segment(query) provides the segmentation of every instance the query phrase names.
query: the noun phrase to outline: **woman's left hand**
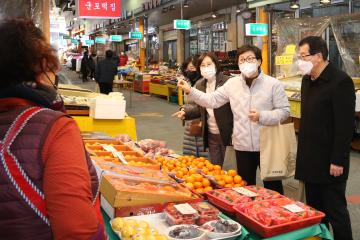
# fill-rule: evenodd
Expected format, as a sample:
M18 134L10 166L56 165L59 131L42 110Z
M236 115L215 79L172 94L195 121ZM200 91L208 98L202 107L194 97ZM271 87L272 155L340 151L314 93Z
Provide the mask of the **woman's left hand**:
M248 116L249 116L249 119L254 122L258 122L259 120L260 115L259 112L258 113L255 109L251 109Z

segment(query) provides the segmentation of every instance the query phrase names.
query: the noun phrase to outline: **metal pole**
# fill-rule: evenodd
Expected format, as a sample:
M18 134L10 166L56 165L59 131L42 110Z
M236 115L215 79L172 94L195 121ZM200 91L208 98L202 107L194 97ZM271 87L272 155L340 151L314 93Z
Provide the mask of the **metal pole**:
M269 28L268 32L269 36L268 40L269 44L268 43L269 59L269 75L272 76L273 72L272 62L273 64L272 57L272 38L273 16L273 12L271 11L269 12L268 13L268 23Z

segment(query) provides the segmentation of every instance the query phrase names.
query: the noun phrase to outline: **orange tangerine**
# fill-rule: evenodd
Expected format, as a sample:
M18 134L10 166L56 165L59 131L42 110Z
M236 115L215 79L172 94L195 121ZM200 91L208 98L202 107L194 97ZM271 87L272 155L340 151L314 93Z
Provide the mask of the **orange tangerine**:
M204 192L210 191L214 189L210 186L204 188Z
M225 183L228 184L232 184L233 182L233 177L229 176L225 176L224 179Z
M234 184L234 187L242 187L244 185L240 184Z
M234 177L234 183L239 184L243 181L242 180L241 176L237 175L235 176Z
M194 182L194 186L196 189L201 188L203 187L201 182Z
M193 168L190 168L189 172L188 170L189 174L196 174L197 173L197 169Z
M227 175L228 175L233 177L237 175L237 172L235 170L231 169L229 171L228 169Z
M220 175L215 175L215 180L218 181L222 180L222 176Z
M187 187L193 190L195 189L194 184L190 182L189 182L185 184Z
M209 171L208 168L204 167L203 169L202 167L202 173L206 175L210 172Z
M195 181L195 180L194 176L189 176L186 178L186 182L189 183L194 183Z
M214 169L217 170L221 170L221 166L219 165L214 165Z
M204 163L202 162L201 162L197 164L197 168L200 169L202 169L204 167Z
M201 194L202 192L203 194L204 190L203 188L199 188L195 189L196 192Z
M212 164L206 164L206 166L210 172L211 171L215 168L214 167Z
M195 174L193 175L196 181L198 182L202 182L203 178L204 177L200 174Z
M209 187L211 184L209 180L205 178L202 180L202 183L203 187Z
M184 175L182 171L177 171L176 173L176 177L180 178L181 180L184 176Z
M224 185L226 184L224 180L221 180L217 182L218 184L218 185L222 186L226 186Z
M231 188L235 185L231 184L225 184L225 186L223 187L227 188Z

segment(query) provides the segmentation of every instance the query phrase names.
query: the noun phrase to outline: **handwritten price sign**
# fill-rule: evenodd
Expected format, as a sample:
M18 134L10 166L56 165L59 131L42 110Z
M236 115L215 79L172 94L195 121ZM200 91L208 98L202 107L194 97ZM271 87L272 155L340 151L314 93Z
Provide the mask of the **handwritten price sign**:
M79 17L84 18L120 18L121 13L121 9L120 2L122 1L116 0L79 0L78 4L79 12Z
M293 57L295 56L291 55L283 55L281 56L276 56L275 59L275 65L289 65L293 64Z

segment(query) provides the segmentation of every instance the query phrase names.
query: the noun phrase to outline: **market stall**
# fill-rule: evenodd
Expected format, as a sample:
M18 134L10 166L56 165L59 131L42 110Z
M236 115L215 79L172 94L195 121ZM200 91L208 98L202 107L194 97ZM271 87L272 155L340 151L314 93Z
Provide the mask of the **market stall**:
M175 155L171 150L167 149L164 142L148 139L136 142L124 134L116 140L85 140L85 145L92 158L94 165L101 180L101 204L107 231L111 239L193 239L269 239L273 240L288 239L333 239L325 225L320 224L324 214L298 201L286 197L276 192L257 186L248 186L234 170L223 171L220 166L212 164L204 158L199 158Z

